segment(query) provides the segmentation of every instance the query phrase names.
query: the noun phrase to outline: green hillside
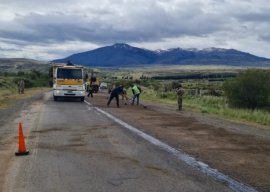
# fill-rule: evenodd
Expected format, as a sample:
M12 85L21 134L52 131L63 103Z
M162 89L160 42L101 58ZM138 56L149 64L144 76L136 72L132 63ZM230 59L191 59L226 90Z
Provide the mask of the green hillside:
M21 71L27 72L35 69L37 71L43 72L48 71L49 67L53 64L52 63L39 61L31 59L17 58L0 58L0 72L18 73L16 72Z

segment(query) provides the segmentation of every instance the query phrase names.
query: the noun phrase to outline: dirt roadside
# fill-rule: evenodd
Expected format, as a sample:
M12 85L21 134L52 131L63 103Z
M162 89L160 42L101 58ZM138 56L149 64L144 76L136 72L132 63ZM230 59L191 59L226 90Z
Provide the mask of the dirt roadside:
M252 187L259 191L270 191L270 129L230 122L225 120L197 113L192 113L187 111L179 112L174 108L149 102L142 101L146 108L141 105L136 105L132 106L130 102L120 100L120 108L117 108L115 99L111 102L110 107L107 107L107 99L108 95L105 90L93 95L93 98L86 98L91 104L111 113L115 116L122 119L128 123L144 132L197 159L203 162L236 180Z
M130 101L124 106L125 101L120 100L120 108L116 108L115 100L112 101L110 107L107 107L107 97L109 96L105 90L93 95L93 98L86 98L91 104L104 110L110 113L142 131L199 160L241 182L251 186L259 191L270 191L270 129L266 129L231 122L213 117L186 111L180 112L176 111L176 107L174 108L149 102L141 101L148 106L145 109L142 105L136 106L131 106ZM0 149L4 153L8 146L2 142L7 134L9 134L10 130L2 130L1 128L14 117L16 117L16 113L36 100L41 100L43 96L42 92L49 90L41 90L40 93L36 93L32 96L24 98L11 107L0 111ZM0 170L0 175L5 173Z
M24 94L14 94L6 96L0 98L0 157L1 155L0 162L0 191L3 191L3 186L6 174L6 172L10 165L14 160L15 156L15 152L18 146L18 124L17 120L21 118L20 114L30 105L35 102L41 103L45 101L43 101L44 92L51 91L51 89L33 89L31 90L26 90Z

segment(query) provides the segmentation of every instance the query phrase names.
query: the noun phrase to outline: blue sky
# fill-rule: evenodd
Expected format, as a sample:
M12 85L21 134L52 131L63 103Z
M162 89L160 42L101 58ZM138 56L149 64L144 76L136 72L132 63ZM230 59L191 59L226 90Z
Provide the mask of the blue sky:
M72 54L91 50L116 43L126 43L132 46L153 50L175 48L196 48L200 49L212 47L223 48L231 48L263 57L270 58L270 0L264 0L90 0L10 0L0 2L0 58L27 58L48 61L66 57Z

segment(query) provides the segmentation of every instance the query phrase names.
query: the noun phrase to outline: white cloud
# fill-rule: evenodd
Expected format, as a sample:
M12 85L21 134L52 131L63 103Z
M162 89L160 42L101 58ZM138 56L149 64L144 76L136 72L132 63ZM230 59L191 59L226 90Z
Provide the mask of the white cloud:
M81 52L116 43L127 43L131 45L154 50L178 47L187 48L199 48L214 47L231 48L269 58L268 51L270 47L270 2L266 0L172 0L96 0L89 1L85 0L48 0L44 1L34 0L10 0L0 4L1 11L0 16L0 57L23 57L44 60L51 60L65 57L75 53Z

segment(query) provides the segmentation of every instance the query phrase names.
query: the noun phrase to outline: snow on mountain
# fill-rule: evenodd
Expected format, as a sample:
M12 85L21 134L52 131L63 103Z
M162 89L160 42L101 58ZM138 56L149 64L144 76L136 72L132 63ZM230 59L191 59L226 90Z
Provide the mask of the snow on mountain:
M266 66L270 67L270 59L260 57L236 50L232 49L216 48L214 47L202 49L192 48L183 49L179 47L165 50L160 49L153 51L141 48L134 47L127 44L121 43L117 43L111 46L107 46L103 47L90 51L74 54L63 59L58 59L51 62L58 63L65 63L69 60L73 63L89 66L99 66L103 67L107 66L114 67L120 67L142 65L164 64L173 65L213 65L248 66Z

